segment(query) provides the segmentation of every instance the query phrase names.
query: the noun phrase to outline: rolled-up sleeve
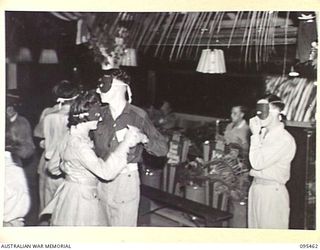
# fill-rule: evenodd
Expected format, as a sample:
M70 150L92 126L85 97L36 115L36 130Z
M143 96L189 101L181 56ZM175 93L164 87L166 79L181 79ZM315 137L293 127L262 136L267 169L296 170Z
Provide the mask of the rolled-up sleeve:
M143 131L146 135L148 137L149 141L145 146L146 151L151 154L157 156L166 156L168 151L168 145L167 141L163 135L155 128L150 119L146 116L144 120Z

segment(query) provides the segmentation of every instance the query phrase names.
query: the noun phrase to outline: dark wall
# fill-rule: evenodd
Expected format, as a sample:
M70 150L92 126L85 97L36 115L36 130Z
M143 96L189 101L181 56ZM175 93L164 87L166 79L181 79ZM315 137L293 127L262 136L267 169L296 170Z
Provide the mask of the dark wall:
M315 129L308 129L297 127L286 127L295 139L297 146L296 154L291 164L291 174L290 179L287 184L290 198L290 223L289 228L294 229L315 229L315 207L308 205L308 193L306 187L308 182L315 179L315 149L316 133Z
M160 70L156 71L156 100L159 102L164 99L172 103L174 110L178 112L190 113L218 117L229 117L231 107L235 105L242 105L246 106L250 109L254 109L257 98L262 95L264 88L263 77L258 75L253 76L247 75L230 75L226 74L222 75L216 74L206 74L198 73L194 70L185 71L181 70L168 70Z

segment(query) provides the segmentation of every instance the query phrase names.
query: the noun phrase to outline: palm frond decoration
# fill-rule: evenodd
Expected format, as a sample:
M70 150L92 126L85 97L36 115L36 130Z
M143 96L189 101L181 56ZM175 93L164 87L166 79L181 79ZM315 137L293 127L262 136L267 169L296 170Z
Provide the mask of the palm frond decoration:
M97 16L93 25L89 28L96 38L106 40L115 33L117 29L125 24L129 34L127 42L130 46L139 49L143 52L153 51L154 55L160 57L167 56L170 61L186 58L192 59L200 56L200 49L204 47L211 47L222 46L228 48L232 46L240 46L240 50L243 56L243 62L245 65L256 64L257 68L268 61L275 49L275 45L281 44L286 46L295 42L293 35L296 27L291 26L289 31L289 20L290 12L287 11L284 28L278 25L279 15L279 11L237 11L235 12L183 12L129 13L125 12L117 13L96 13Z

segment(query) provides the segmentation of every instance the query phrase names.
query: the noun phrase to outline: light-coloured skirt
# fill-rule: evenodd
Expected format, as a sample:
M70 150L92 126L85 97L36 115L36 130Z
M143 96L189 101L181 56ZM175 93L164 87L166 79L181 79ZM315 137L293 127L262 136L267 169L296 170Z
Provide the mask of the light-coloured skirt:
M51 202L47 205L41 213L41 215L48 214L52 214L51 221L51 225L56 226L99 226L106 225L107 223L106 217L97 194L97 184L79 183L65 180L61 186L58 189L54 197Z

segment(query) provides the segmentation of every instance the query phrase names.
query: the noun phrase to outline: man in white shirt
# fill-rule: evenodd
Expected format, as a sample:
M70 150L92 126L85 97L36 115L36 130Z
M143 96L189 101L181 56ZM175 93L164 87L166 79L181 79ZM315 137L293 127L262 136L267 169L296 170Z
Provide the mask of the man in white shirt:
M289 203L289 196L285 184L289 180L291 163L295 155L296 149L295 139L285 130L284 125L281 121L281 116L280 112L283 110L284 106L280 98L274 95L269 95L257 102L257 116L250 119L249 125L252 132L250 149L249 153L249 157L252 168L250 175L254 177L252 184L249 191L248 210L248 224L249 228L257 228L288 229L289 223L289 214L290 210Z

